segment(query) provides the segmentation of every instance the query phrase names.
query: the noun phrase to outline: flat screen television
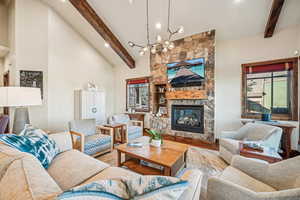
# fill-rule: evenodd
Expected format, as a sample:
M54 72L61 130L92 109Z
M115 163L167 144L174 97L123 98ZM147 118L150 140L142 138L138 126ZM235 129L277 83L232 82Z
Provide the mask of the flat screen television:
M178 62L172 63L167 64L167 69L168 81L171 85L173 87L182 87L197 86L201 86L204 84L205 78L205 62L204 58L196 58L198 59L187 60L182 62Z

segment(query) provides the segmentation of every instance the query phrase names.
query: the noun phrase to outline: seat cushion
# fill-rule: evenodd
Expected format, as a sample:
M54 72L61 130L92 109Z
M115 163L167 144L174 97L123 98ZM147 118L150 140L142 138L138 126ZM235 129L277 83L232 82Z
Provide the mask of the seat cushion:
M7 200L11 199L18 200L40 200L53 199L63 191L61 189L53 179L42 166L40 163L33 155L26 153L19 154L15 156L11 156L5 152L1 151L0 154L0 171L1 175L0 180L0 199Z
M246 188L255 192L272 192L276 191L274 188L266 184L255 179L241 171L233 167L229 166L224 170L220 176L221 179L232 182L233 183Z
M126 179L130 179L142 176L136 173L129 170L117 167L109 167L107 168L106 168L102 171L96 175L85 181L83 184L87 184L92 182L100 180L115 179L121 179L119 178Z
M238 140L221 138L219 141L220 142L220 146L221 146L229 151L233 154L239 154L239 143L240 141Z
M109 166L109 165L82 153L76 150L71 150L62 153L55 157L52 163L48 169L48 172L63 190L67 190L87 180Z
M112 143L112 139L110 135L98 134L94 134L96 135L93 135L85 137L84 153L89 154L87 155L92 155L97 153L111 148Z

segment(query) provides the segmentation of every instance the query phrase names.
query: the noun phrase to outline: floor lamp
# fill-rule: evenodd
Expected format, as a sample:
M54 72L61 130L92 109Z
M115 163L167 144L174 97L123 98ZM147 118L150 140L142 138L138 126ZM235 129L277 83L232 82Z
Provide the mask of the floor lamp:
M0 87L0 107L14 107L15 109L14 118L13 129L12 133L18 134L24 129L25 125L26 124L30 124L28 109L29 106L33 106L42 105L41 95L41 91L39 88L23 87Z

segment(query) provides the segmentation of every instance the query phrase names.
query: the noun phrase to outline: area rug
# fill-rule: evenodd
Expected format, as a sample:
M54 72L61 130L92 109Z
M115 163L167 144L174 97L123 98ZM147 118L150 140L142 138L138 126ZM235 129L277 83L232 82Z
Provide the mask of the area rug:
M203 179L201 189L201 200L206 200L207 181L209 177L219 175L228 165L219 156L219 152L217 151L211 150L195 147L190 147L187 154L187 168L198 169L202 171L203 175ZM105 155L98 157L98 159L111 165L112 166L117 166L117 152L115 149L113 152L105 154Z

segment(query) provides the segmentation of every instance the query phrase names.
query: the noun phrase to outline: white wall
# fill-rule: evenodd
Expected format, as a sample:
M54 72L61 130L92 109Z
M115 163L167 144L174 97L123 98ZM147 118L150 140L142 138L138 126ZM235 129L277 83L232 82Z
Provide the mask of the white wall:
M0 45L8 46L8 9L4 4L3 2L2 4L0 0Z
M115 91L118 98L115 98L115 109L116 113L126 112L126 79L141 77L150 75L150 62L149 57L150 56L146 55L137 59L136 60L136 68L132 69L131 69L126 65L125 64L121 66L115 67L115 81L114 79L115 85Z
M19 70L24 70L43 71L43 83L44 87L43 104L42 106L34 106L29 108L30 116L31 123L37 126L37 127L46 128L48 127L48 105L47 107L48 95L47 91L48 89L47 81L48 73L48 7L38 0L28 0L24 1L20 0L16 0L15 9L16 13L15 18L15 48L16 64L15 73L16 71L15 80L15 86L20 84Z
M10 70L11 80L11 85L19 85L19 70L26 70L43 71L44 79L44 94L43 105L29 108L31 122L34 126L51 131L63 131L67 129L67 122L74 119L74 90L84 88L88 82L95 82L100 88L106 92L106 99L107 103L106 107L107 115L112 115L114 108L114 74L113 67L106 61L104 57L100 54L87 42L55 13L50 7L39 0L12 0L9 11L9 42L12 50L5 60L6 68ZM13 118L13 108L10 116Z
M113 68L99 53L76 32L57 15L54 11L49 11L49 58L48 79L49 107L48 111L49 127L50 130L60 130L67 129L67 123L74 118L74 90L84 88L88 82L93 82L97 84L101 90L104 90L106 94L106 113L108 116L113 114L114 100L114 86L115 82Z
M131 69L126 65L125 64L121 66L116 66L114 71L115 79L114 78L115 86L115 91L116 97L114 101L115 110L115 114L122 113L126 112L126 79L142 77L146 76L150 76L150 62L149 55L145 55L135 60L136 62L136 68L132 69ZM148 121L149 116L147 113L145 117L145 122L144 126L149 129L149 119Z
M216 68L216 136L217 138L222 130L235 130L241 126L240 120L241 116L241 64L245 63L292 57L294 56L294 52L297 47L296 42L299 35L297 27L291 27L287 29L276 31L273 37L268 39L264 39L263 35L259 35L247 38L237 40L221 41L217 41ZM298 135L295 130L293 138L293 149L297 148Z

